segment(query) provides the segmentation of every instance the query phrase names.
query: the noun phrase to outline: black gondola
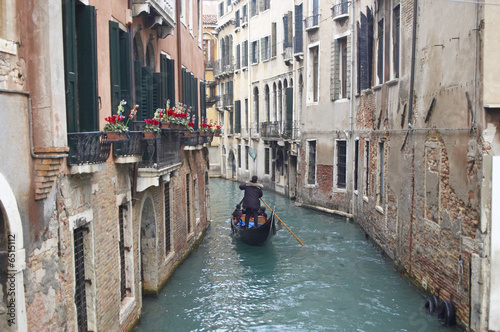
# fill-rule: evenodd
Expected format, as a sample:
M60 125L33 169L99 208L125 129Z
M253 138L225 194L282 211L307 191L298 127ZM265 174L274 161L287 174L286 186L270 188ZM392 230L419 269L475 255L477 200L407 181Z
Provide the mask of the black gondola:
M271 217L267 218L261 215L259 217L259 222L258 227L254 227L251 221L248 229L244 227L245 214L241 215L238 219L232 216L231 222L231 226L232 232L234 237L247 244L253 246L259 246L264 244L268 240L274 236L276 232L276 228L274 215L272 212Z

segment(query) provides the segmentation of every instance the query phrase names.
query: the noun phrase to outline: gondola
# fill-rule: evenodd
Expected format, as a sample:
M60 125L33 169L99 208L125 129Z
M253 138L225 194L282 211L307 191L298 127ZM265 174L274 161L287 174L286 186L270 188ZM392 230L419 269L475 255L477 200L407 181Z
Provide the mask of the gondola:
M258 227L254 226L251 220L248 229L244 227L245 214L243 214L237 219L234 217L231 218L231 227L233 236L242 242L249 245L254 246L258 246L262 245L276 234L276 226L275 222L274 213L271 213L271 215L268 219L261 215L259 216L259 220Z

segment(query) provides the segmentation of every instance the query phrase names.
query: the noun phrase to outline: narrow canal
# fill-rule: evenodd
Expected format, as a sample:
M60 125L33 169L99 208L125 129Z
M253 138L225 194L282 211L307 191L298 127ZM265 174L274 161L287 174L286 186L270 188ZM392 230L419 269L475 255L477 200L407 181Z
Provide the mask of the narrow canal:
M294 206L293 201L265 190L263 198L270 207L275 206L278 215L306 246L302 247L286 228L281 229L272 240L263 247L250 247L232 239L229 218L234 206L242 199L242 192L238 188L238 183L220 179L211 179L211 212L213 221L202 244L177 270L157 297L144 297L142 318L134 331L365 331L458 331L458 328L447 328L440 325L436 315L427 315L422 309L427 299L412 287L394 268L387 259L375 249L356 225L334 216Z

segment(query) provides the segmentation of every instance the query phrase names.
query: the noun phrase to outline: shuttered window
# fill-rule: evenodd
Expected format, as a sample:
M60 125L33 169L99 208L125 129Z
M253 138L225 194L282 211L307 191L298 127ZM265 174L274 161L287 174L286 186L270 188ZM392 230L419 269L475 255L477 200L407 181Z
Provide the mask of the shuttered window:
M344 189L346 188L346 173L347 151L347 142L344 140L339 140L336 145L337 151L336 171L337 175L336 180L337 188Z
M303 51L303 16L302 3L300 4L295 6L295 32L294 49L294 53L302 53Z
M241 133L241 101L239 100L237 100L233 103L235 103L235 110L234 115L235 113L235 133Z
M242 45L242 67L247 67L248 65L248 41L244 41Z
M271 31L272 44L271 49L271 57L276 57L277 53L277 24L276 22L272 22Z
M293 129L293 88L291 87L287 87L286 90L286 119L285 130L285 134L288 138L292 134L291 132Z
M373 16L371 10L367 7L367 14L360 13L360 22L357 23L358 39L358 44L357 55L358 59L357 63L358 79L357 78L358 86L358 92L371 87L372 77L373 49Z
M130 41L128 32L121 31L117 22L109 21L110 55L111 107L112 113L115 113L121 100L126 100L124 116L127 116L131 106L131 84Z
M240 45L239 43L236 47L236 68L234 69L240 69L241 65L241 62Z
M75 0L68 0L63 2L63 20L64 48L67 124L68 132L72 132L95 131L99 129L98 116L97 64L96 19L96 14L95 7L91 6L75 5Z
M309 141L308 144L308 184L315 184L316 182L316 177L315 179L316 171L316 141Z

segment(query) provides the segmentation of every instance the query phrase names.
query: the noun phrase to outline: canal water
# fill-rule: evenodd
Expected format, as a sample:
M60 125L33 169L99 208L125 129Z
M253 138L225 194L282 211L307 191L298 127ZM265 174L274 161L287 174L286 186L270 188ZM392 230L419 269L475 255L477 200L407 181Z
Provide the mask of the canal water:
M396 271L387 258L377 251L356 225L341 218L295 206L292 201L269 191L264 191L263 198L269 206L275 207L276 213L306 246L302 247L286 228L281 229L272 240L262 247L250 247L232 238L229 218L235 205L242 199L242 192L238 188L238 183L221 179L211 179L211 212L213 221L202 244L179 267L157 297L144 297L142 319L133 331L365 331L369 332L376 331L458 331L457 327L451 328L442 326L435 315L427 315L423 309L427 299L414 288Z

